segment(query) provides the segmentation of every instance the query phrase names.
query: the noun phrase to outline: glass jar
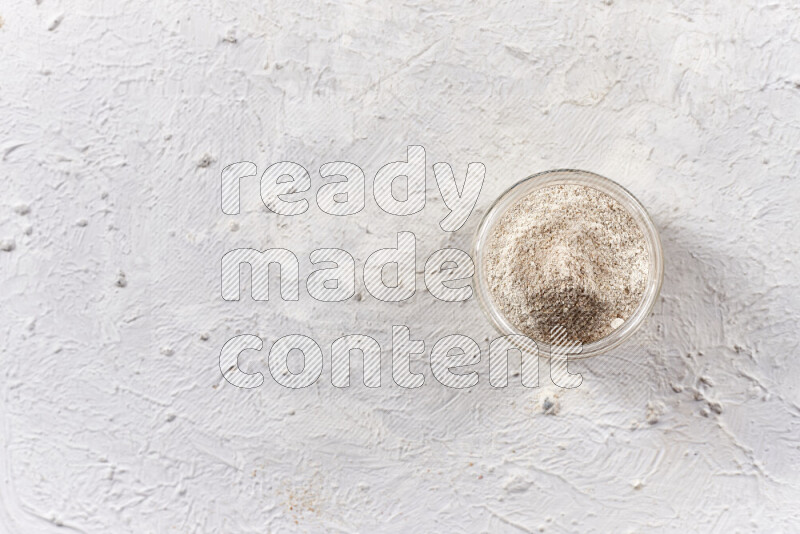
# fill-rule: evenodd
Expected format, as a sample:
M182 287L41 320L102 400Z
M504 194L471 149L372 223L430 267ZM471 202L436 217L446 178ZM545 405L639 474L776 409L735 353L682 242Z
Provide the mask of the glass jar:
M571 354L569 359L581 359L605 353L620 345L637 330L651 311L658 297L663 279L663 252L657 229L642 204L626 189L612 180L587 171L568 169L558 169L535 174L520 181L505 191L489 208L478 227L473 244L473 257L476 263L474 285L480 307L493 325L502 335L517 335L509 340L519 340L523 333L503 316L488 286L486 268L486 251L495 226L510 207L536 189L558 185L578 185L590 187L610 196L626 209L639 226L645 238L649 254L649 269L645 290L641 301L633 313L618 327L605 337L582 346L580 354ZM539 340L534 340L540 356L550 357L551 345ZM532 350L532 345L523 341L515 344L528 351Z

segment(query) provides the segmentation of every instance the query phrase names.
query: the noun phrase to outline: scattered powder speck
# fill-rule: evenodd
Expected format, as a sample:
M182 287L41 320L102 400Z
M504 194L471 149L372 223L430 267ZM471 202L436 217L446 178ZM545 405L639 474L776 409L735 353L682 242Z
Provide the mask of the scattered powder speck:
M537 341L549 342L551 329L556 326L563 326L572 339L589 344L608 335L631 315L643 298L648 275L649 255L645 237L633 218L615 199L595 189L580 185L556 185L537 189L513 205L499 220L489 240L485 267L492 296L504 316L525 334Z
M197 165L198 168L207 168L215 161L213 157L208 154L204 154L198 161L196 165Z
M63 20L64 15L62 14L53 19L48 27L48 31L55 31L61 24Z

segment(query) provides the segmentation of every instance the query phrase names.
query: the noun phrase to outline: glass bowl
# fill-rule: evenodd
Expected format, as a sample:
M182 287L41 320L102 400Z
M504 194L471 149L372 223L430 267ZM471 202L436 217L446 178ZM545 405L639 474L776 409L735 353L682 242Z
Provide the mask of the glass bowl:
M663 279L663 252L657 229L642 204L626 189L612 180L588 171L568 169L559 169L538 173L524 179L507 189L489 208L478 227L473 244L473 254L476 264L474 284L480 306L497 331L504 335L517 335L509 339L520 348L530 351L533 347L521 338L524 334L504 317L489 290L486 273L486 251L495 226L510 207L536 189L558 185L580 185L590 187L610 196L626 209L639 226L645 237L649 254L649 265L648 276L643 297L635 311L617 328L605 337L591 343L583 345L580 354L570 354L570 359L581 359L605 353L623 343L639 328L651 311L658 297ZM534 339L539 355L549 357L551 353L550 344Z

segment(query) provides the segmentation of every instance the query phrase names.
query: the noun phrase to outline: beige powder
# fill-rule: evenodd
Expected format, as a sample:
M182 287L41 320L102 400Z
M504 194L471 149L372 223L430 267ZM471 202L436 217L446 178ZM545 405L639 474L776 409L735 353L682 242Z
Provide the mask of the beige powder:
M537 341L549 342L551 327L563 326L571 338L585 344L601 339L618 327L632 314L642 299L647 281L649 257L645 237L631 215L613 198L595 189L579 185L556 185L536 190L517 202L502 216L489 240L485 266L490 290L494 300L505 317L525 334Z

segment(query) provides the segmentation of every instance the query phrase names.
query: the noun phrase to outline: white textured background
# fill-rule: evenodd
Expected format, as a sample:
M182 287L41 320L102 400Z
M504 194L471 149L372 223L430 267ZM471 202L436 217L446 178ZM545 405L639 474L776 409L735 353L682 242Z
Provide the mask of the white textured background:
M800 373L798 366L798 234L800 118L800 8L791 2L592 1L434 5L430 2L307 2L3 0L0 8L0 241L0 326L0 529L5 533L296 532L797 532L800 527ZM361 302L318 304L301 288L300 302L223 302L219 295L219 259L229 248L283 246L298 253L303 279L311 270L307 252L322 246L344 247L355 255L359 272L369 252L390 245L399 229L417 233L420 262L443 244L467 248L480 215L503 188L532 172L566 166L585 168L618 180L642 200L661 230L666 254L666 282L654 316L626 348L575 366L585 379L580 389L558 391L543 364L540 389L523 389L516 377L505 391L489 387L486 337L494 335L473 300L463 304L438 303L421 286L412 300L399 305L376 302L358 284ZM325 215L315 207L291 220L270 215L259 201L257 181L244 182L241 216L223 216L219 206L219 173L224 164L250 159L263 171L273 161L294 160L309 169L316 189L320 164L338 159L357 163L370 181L382 164L404 158L408 143L427 148L429 199L425 211L407 219L382 215L369 195L365 212L345 219ZM242 368L267 372L266 352L278 334L307 333L325 349L342 333L372 334L384 347L383 388L332 388L328 361L319 384L304 391L285 390L269 379L259 390L239 390L222 380L217 361L221 345L237 333L261 334L266 350L242 356ZM464 332L482 343L481 382L469 391L453 391L434 382L426 355L412 364L427 375L422 389L406 391L392 384L389 366L390 329L404 323L429 348L442 335ZM429 167L436 161L448 161L460 177L471 160L486 163L487 177L478 208L461 232L446 235L436 225L444 210Z

